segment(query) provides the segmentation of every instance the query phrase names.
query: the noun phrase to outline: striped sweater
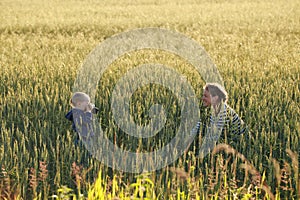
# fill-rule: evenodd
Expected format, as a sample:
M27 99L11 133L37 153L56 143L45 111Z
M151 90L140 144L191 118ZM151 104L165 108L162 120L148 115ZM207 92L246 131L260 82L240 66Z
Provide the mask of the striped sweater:
M246 131L246 126L244 122L232 108L226 104L224 104L223 110L222 108L217 116L215 116L211 115L207 117L206 118L203 122L199 121L196 125L192 131L192 134L196 135L200 133L200 129L201 131L201 135L205 135L208 133L215 135L219 137L224 137L225 134L230 137L242 134Z

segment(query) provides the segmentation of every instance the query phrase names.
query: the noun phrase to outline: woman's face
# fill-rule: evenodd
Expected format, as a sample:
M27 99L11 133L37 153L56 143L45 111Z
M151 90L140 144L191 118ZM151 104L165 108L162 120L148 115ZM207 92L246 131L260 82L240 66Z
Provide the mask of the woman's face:
M202 97L202 101L204 106L207 107L211 105L211 96L208 90L206 89L204 89L203 96Z
M212 105L216 105L220 102L218 102L218 97L216 96L212 97L212 96L208 90L206 88L203 93L202 99L203 103L204 106L207 107Z

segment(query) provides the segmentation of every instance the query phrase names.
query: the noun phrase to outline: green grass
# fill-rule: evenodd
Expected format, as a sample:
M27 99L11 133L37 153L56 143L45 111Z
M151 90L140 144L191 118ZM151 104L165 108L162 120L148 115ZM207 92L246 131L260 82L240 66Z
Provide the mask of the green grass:
M81 192L85 198L96 198L95 191L102 192L103 199L128 198L132 195L137 197L139 188L147 188L143 195L159 199L198 199L209 198L234 199L234 194L240 199L250 195L254 198L260 199L269 195L267 187L274 196L283 199L296 199L299 194L299 162L300 150L299 146L300 128L300 88L300 3L295 0L284 1L278 0L272 1L218 0L214 1L194 0L181 1L175 0L171 2L150 0L137 1L94 1L0 1L0 8L0 152L0 199L7 198L31 199L39 195L44 199L54 194L64 194L63 185L74 190L64 195L76 194L78 199ZM196 159L192 151L183 156L170 166L141 177L112 170L90 157L88 166L80 166L80 161L86 157L85 152L72 144L75 137L71 131L70 123L63 117L70 108L68 103L78 69L86 57L100 42L113 35L124 31L143 27L159 27L180 32L193 39L203 46L219 69L229 94L229 103L242 117L252 131L250 137L241 137L240 143L229 142L237 152L227 154L230 148L221 149L213 155L209 155L203 160ZM104 75L100 82L96 102L101 108L102 125L108 137L131 148L143 148L135 141L136 146L131 146L132 137L116 135L119 130L113 122L109 104L109 98L115 83L129 69L139 64L155 62L163 63L175 69L187 77L200 99L204 82L199 74L180 57L161 51L147 50L126 55L117 60ZM161 134L147 143L146 148L158 148L168 142L179 118L175 111L176 101L169 101L174 98L169 92L158 87L144 87L133 96L138 103L134 109L141 109L134 117L143 121L140 116L157 100L170 108L167 126ZM264 179L264 184L254 182L258 172ZM291 149L296 155L288 154L285 149ZM101 169L100 178L93 184ZM98 188L100 183L104 185L105 189ZM240 159L242 154L247 160ZM46 161L46 168L41 162ZM47 176L42 180L38 179Z

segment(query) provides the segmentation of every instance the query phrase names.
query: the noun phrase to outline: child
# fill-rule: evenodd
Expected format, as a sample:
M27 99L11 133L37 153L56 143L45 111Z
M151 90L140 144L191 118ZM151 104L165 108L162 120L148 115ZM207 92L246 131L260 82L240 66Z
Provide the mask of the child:
M94 136L93 119L93 114L97 114L98 110L94 105L90 103L90 97L86 94L82 92L78 92L74 93L70 101L72 108L65 116L68 120L72 121L72 128L76 133L77 131L77 138L74 143L78 145L79 139L81 139L86 142L91 140L90 139Z

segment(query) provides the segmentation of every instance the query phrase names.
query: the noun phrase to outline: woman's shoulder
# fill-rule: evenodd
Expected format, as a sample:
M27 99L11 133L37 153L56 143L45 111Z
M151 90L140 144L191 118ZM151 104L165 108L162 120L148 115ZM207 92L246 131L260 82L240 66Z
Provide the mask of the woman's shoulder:
M227 104L225 104L227 113L231 115L236 115L237 114L235 110L230 106Z

